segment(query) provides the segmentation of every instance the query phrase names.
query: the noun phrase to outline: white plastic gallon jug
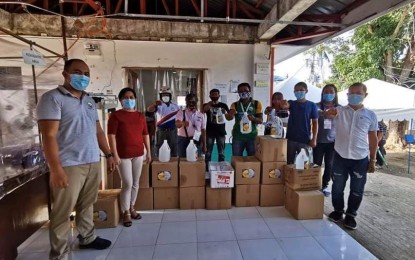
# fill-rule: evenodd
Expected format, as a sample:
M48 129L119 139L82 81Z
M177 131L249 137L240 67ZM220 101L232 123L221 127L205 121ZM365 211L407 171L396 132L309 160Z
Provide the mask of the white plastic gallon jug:
M252 129L252 125L250 120L249 120L247 112L244 112L244 114L241 119L240 124L240 132L243 134L247 134L251 133Z
M216 120L217 124L225 124L224 116L221 108L218 108L217 112L216 113Z
M298 153L295 159L295 165L296 169L304 169L304 163L308 161L308 157L306 152L304 148L302 148L299 154Z
M189 161L193 162L197 161L197 155L198 153L197 148L193 141L194 140L190 140L190 142L186 150L186 157L187 161Z
M169 162L171 158L170 150L171 150L168 144L167 140L164 140L163 145L160 147L159 152L159 161L162 162Z

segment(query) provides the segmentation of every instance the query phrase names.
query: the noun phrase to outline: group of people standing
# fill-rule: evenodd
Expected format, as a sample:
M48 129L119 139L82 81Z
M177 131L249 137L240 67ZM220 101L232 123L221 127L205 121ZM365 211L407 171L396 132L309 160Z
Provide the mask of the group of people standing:
M108 143L100 124L94 101L85 91L90 81L89 67L83 60L73 59L65 62L63 74L64 84L42 95L38 104L37 115L45 155L49 163L52 204L50 216L50 259L67 259L69 251L67 239L70 231L69 217L73 209L77 211L76 218L80 248L106 249L111 245L111 241L96 236L94 231L93 214L93 204L96 200L101 179L100 168L100 149L107 162L108 169L112 171L118 166L122 180L121 204L124 226L132 226L132 219L141 219L140 214L134 209L142 166L145 161L152 161L150 139L145 116L136 110L136 94L132 88L125 88L121 90L118 97L123 108L110 114L108 125ZM337 102L337 88L333 85L327 85L323 89L320 103L316 104L306 99L307 85L301 81L294 86L295 101L285 101L281 93L274 93L271 106L265 109L265 114L269 115L274 108L278 117L288 118L287 135L288 143L287 156L289 164L294 162L295 155L303 148L314 147L314 162L321 165L324 156L325 166L323 185L327 187L329 180L333 179L332 192L333 211L328 218L336 222L342 220L345 212L344 226L352 229L356 228L355 218L363 195L367 172L374 172L378 140L376 133L378 129L376 115L361 104L367 95L366 85L357 82L348 89L348 106L340 107ZM216 142L220 161L225 161L224 151L226 131L225 120L236 120L232 132L232 154L240 157L245 150L248 155L255 155L255 139L258 134L257 124L263 124L262 104L252 98L251 86L247 83L240 83L238 87L239 100L229 107L220 101L220 92L216 88L210 91L210 101L202 105L202 111L197 111L198 97L194 94L187 94L186 99L186 108L182 110L173 102L171 93L164 91L160 93L160 99L149 106L146 112L157 114L156 127L156 149L159 150L164 140L168 141L172 156L185 157L187 144L193 139L197 145L200 153L206 153L206 162L210 161L214 142ZM344 211L344 188L349 175L351 180L347 210Z

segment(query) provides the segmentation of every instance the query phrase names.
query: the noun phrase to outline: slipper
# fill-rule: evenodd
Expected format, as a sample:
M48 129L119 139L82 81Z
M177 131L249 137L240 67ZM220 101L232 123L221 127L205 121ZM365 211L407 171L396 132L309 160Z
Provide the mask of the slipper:
M137 213L135 209L131 208L130 210L131 218L137 220L141 219L143 217L138 213Z
M129 211L125 211L123 215L123 225L126 227L130 227L132 225L131 216L130 212Z

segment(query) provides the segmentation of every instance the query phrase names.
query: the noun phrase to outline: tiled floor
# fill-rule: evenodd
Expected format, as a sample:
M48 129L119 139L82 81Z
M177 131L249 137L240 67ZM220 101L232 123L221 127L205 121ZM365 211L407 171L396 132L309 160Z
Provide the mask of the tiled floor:
M142 212L143 220L134 221L132 227L127 228L120 225L116 228L96 230L98 235L113 241L112 247L104 251L84 250L79 250L75 233L70 237L72 241L70 259L83 259L87 260L96 259L133 260L150 259L176 259L181 260L190 259L210 260L255 259L261 260L272 259L316 259L320 260L331 259L377 259L373 255L336 225L326 219L300 221L293 219L284 207L252 208L234 208L230 210L178 210L148 211ZM48 233L46 227L33 235L20 247L18 259L47 259L49 248Z

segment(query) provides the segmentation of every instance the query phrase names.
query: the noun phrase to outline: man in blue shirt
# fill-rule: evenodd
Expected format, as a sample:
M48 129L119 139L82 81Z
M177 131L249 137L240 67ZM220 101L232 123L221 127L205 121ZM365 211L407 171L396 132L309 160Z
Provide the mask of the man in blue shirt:
M52 194L52 205L49 228L51 249L50 254L50 259L68 259L69 248L67 239L70 231L70 225L69 216L75 207L79 244L79 248L106 249L111 245L111 241L97 237L94 232L93 213L93 205L97 199L99 185L101 181L100 160L100 148L105 155L110 170L114 169L114 161L104 133L98 120L98 116L94 101L85 91L89 83L90 75L89 68L83 60L73 59L65 62L63 74L65 80L63 85L44 94L37 105L37 117L42 138L44 153L49 165L50 177L50 190Z
M293 164L294 162L296 153L300 152L303 147L308 152L308 147L314 148L317 143L318 121L318 109L315 103L306 100L306 94L308 91L306 83L300 82L294 86L294 93L297 99L294 101L282 101L281 105L283 109L289 109L290 114L288 122L286 139L288 139L287 146L287 164Z

